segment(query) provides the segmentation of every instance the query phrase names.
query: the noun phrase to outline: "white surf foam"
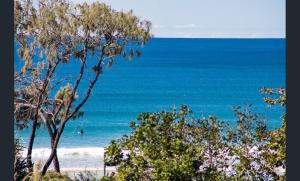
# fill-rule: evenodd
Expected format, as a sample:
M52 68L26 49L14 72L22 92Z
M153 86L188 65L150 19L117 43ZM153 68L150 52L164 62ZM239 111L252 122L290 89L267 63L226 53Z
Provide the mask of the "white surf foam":
M104 162L104 148L102 147L84 147L80 148L76 147L74 148L58 148L57 153L57 154L60 164L62 170L66 169L67 170L84 170L88 168L90 169L103 170ZM34 162L36 162L45 163L51 153L51 149L49 148L36 148L32 150L32 158ZM25 149L22 154L25 158L27 154L27 150ZM50 170L52 167L51 165Z
M57 154L59 158L70 157L80 157L85 156L92 157L103 158L104 154L104 148L102 147L84 147L82 148L58 148L57 150ZM44 158L48 157L50 155L51 151L51 149L49 148L36 148L32 150L32 157L37 159ZM25 157L27 153L27 150L25 149L22 154Z

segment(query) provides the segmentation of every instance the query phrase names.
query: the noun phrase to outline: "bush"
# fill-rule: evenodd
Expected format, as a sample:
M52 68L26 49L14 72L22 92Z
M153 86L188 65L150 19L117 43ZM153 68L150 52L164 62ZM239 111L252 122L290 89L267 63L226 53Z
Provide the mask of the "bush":
M93 174L89 171L83 171L85 172L81 172L75 177L75 181L97 181L96 175Z
M72 179L66 175L53 171L48 171L43 177L41 173L40 174L41 167L41 163L38 162L34 164L33 171L28 174L27 175L23 180L24 181L72 181Z
M61 174L56 172L50 172L50 171L46 173L42 178L43 181L71 181L73 180L66 175Z
M26 159L22 157L22 152L24 147L20 144L20 140L19 138L15 138L14 141L14 179L15 181L22 180L28 173L26 162Z
M108 165L113 165L117 166L117 174L109 179L122 180L279 180L285 178L274 171L274 168L285 163L285 155L278 155L282 152L274 147L274 143L281 146L285 143L285 137L274 137L274 134L286 134L281 128L276 130L269 130L265 124L265 120L262 116L251 111L251 106L243 107L235 107L234 112L237 119L236 126L226 124L213 116L206 118L198 119L193 117L192 113L187 106L182 106L179 110L174 109L170 112L162 111L155 113L143 113L138 116L137 122L132 122L130 126L133 130L131 135L126 135L116 141L112 141L106 150L105 161ZM271 158L275 159L277 161L270 161ZM273 157L269 156L273 153Z

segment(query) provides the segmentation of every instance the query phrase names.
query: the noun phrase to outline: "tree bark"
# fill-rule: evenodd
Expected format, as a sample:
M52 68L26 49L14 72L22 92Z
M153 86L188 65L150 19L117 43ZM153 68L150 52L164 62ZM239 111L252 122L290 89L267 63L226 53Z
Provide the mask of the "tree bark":
M51 140L53 140L53 143L51 147L51 153L49 157L44 165L42 170L41 173L43 176L46 173L54 158L55 156L58 164L57 153L57 148L60 137L64 130L65 125L69 119L71 119L87 101L94 86L98 79L101 72L100 70L101 68L104 54L103 53L104 48L103 46L101 57L98 62L97 67L98 71L92 82L90 82L89 86L83 99L71 114L69 114L70 109L74 100L74 98L75 94L83 76L85 63L86 59L86 54L84 57L81 64L80 72L75 82L75 84L71 95L72 95L66 110L65 117L63 121L60 122L62 122L61 127L57 130L59 131L55 131Z
M31 136L30 136L28 149L27 150L27 165L30 172L34 171L33 170L32 155L32 153L33 145L35 137L36 130L37 128L38 120L39 110L41 105L40 105L42 100L42 96L44 95L46 89L49 82L50 77L51 78L55 69L57 65L57 63L54 67L50 66L49 67L46 74L46 77L43 82L43 86L41 91L38 97L38 99L36 109L35 118L33 121ZM49 76L49 79L48 78Z
M33 146L35 135L36 130L37 126L37 122L33 122L32 131L30 138L29 143L27 154L27 165L30 172L34 171L33 170L33 167L32 158L31 158ZM60 168L59 161L57 155L57 153L56 150L53 158L53 165L56 172L60 173ZM51 147L53 150L54 142L54 138L51 138ZM51 162L50 163L51 165Z
M56 148L52 148L51 153L49 157L44 165L42 169L41 174L44 176L48 169L51 164L52 160L53 160L55 155L56 155L57 149Z
M53 160L53 165L56 172L60 173L60 167L57 155L57 151L56 150ZM53 150L54 143L54 139L51 139L51 147Z
M61 127L58 131L53 134L52 141L53 139L53 144L51 144L51 153L49 157L43 167L41 173L42 175L46 175L44 174L46 173L54 158L55 156L57 160L57 163L59 163L57 157L57 148L60 137L64 129L65 123L67 122L63 122L62 126Z
M52 131L50 124L45 119L45 126L47 127L49 135L51 142L51 147L52 149L54 145L54 141L55 137L53 136L55 136L57 132L55 126L56 125L52 125L55 127L53 127L54 131ZM54 156L53 161L53 165L56 172L60 173L60 167L57 155L57 152Z
M54 168L56 172L60 173L60 167L57 155L57 151L56 154L54 156L53 162Z
M34 142L35 134L37 126L37 122L35 121L33 121L32 130L30 137L29 142L27 153L27 166L30 172L34 171L33 170L32 155L33 144Z

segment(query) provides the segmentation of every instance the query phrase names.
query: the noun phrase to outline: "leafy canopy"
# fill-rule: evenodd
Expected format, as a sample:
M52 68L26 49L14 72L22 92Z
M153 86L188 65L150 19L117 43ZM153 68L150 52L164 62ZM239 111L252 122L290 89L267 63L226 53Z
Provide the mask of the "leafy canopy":
M105 161L108 166L117 166L117 173L113 176L104 178L114 180L224 180L285 180L285 173L280 173L275 170L282 166L285 167L285 124L281 127L271 131L266 125L263 116L252 111L250 106L242 107L238 106L234 108L234 114L236 118L236 125L229 125L213 116L199 119L194 116L187 106L181 106L179 110L175 108L171 111L162 111L154 113L142 113L138 116L137 121L130 124L132 131L130 136L125 135L121 139L112 141L110 145L106 148ZM277 89L282 92L281 96L285 96L283 89ZM285 100L282 97L276 99Z
M68 119L76 117L81 107L85 102L93 87L102 71L104 63L109 69L114 62L116 57L120 56L128 60L132 60L134 56L140 56L139 47L144 45L151 37L150 31L151 23L148 21L142 21L131 12L119 12L114 10L109 6L105 4L97 2L90 4L85 3L81 4L73 4L65 0L39 0L36 5L31 1L23 0L15 2L14 32L19 56L24 63L20 71L16 70L15 75L15 119L21 128L26 126L27 121L35 118L37 111L41 120L50 120L55 124L59 124L62 119ZM76 62L80 67L77 79L72 82L66 77L61 77L56 68L71 61ZM88 75L89 84L86 88L86 94L81 96L82 100L78 100L79 96L77 90L83 75ZM75 100L80 106L72 110ZM60 86L60 89L54 89Z

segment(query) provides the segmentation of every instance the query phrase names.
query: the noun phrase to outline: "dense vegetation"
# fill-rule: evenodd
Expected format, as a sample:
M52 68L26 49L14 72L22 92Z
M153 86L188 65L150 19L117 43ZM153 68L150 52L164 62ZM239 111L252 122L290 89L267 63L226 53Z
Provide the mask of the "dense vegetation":
M234 107L234 113L237 121L235 126L229 125L213 116L199 119L194 117L192 113L187 106L181 106L179 110L175 108L171 111L162 111L155 113L143 113L138 116L137 122L132 122L130 126L133 130L131 135L122 137L121 139L112 142L106 150L106 156L105 160L108 165L113 165L117 166L117 174L105 179L118 180L285 180L285 162L286 158L285 115L283 119L282 127L275 130L268 129L263 118L258 114L254 113L249 106L245 107ZM285 89L263 89L262 92L271 95L265 98L265 102L271 105L280 104L285 105ZM279 99L273 96L279 96Z
M22 180L28 173L27 168L26 159L22 157L22 153L23 147L21 143L19 138L15 138L14 141L14 180Z

